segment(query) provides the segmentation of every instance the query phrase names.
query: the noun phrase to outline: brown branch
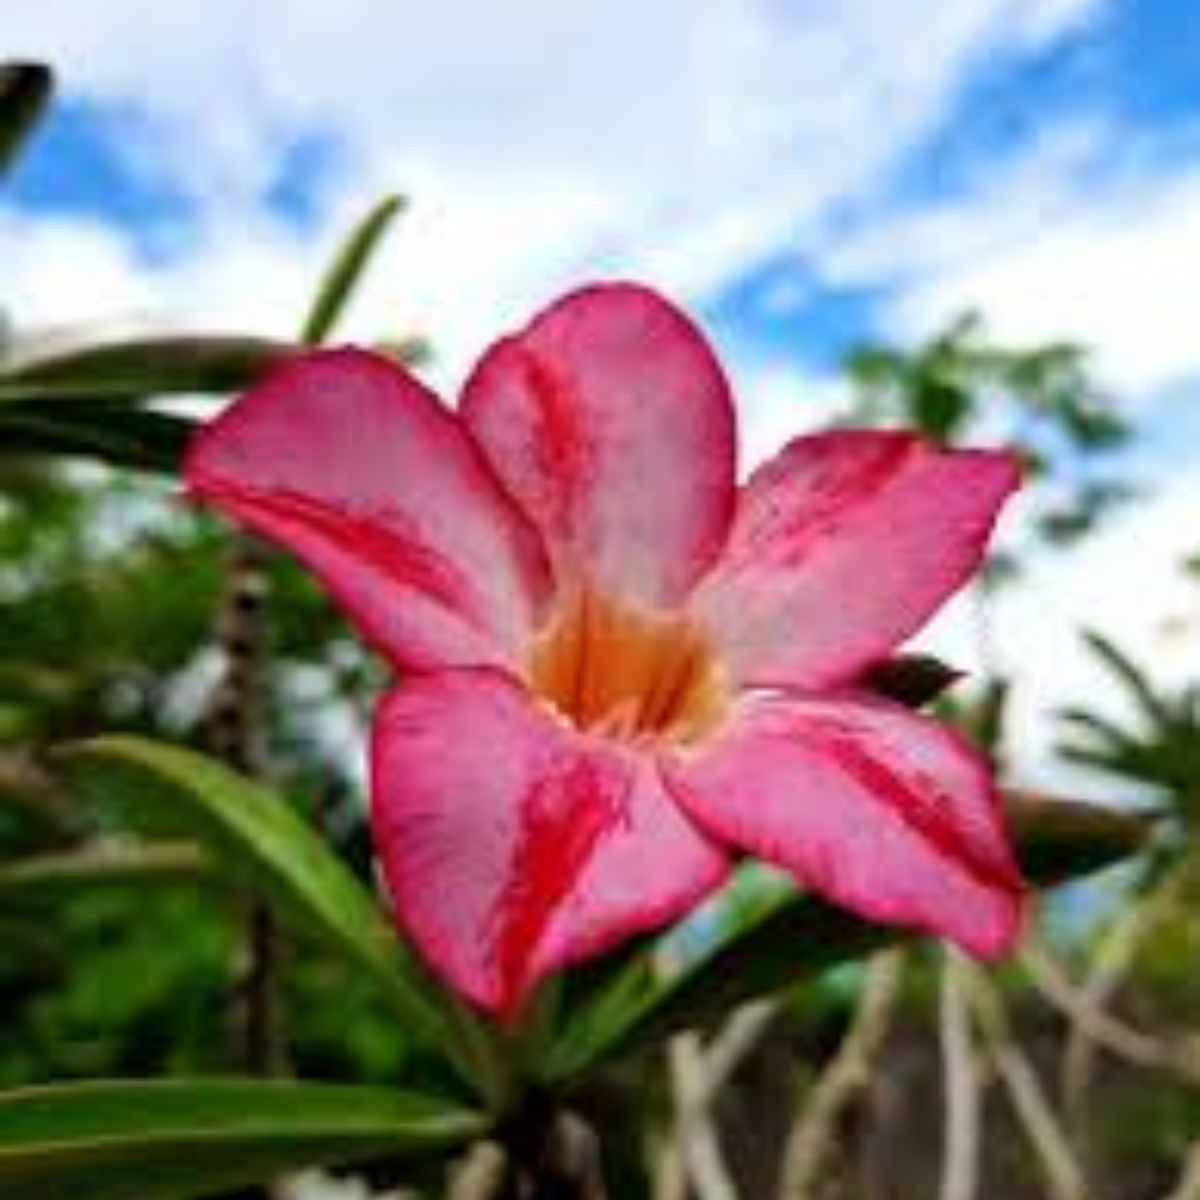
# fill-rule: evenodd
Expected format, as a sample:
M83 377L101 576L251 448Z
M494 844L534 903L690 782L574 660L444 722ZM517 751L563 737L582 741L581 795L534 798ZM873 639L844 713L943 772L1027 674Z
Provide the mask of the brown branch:
M253 770L260 756L254 728L258 705L258 670L262 638L266 583L262 550L250 538L238 535L231 546L227 562L225 584L215 623L214 640L222 659L222 672L210 698L203 724L206 741L214 752L242 770Z
M223 659L223 672L212 695L204 725L210 749L241 771L255 771L261 767L256 725L259 696L258 669L261 649L266 582L262 549L250 538L238 535L231 545L214 637ZM261 1075L280 1074L285 1063L281 1007L277 989L278 937L273 916L265 905L252 901L246 916L244 956L239 992L241 999L240 1019L244 1061L247 1068Z
M892 950L873 957L867 969L864 988L850 1026L834 1056L810 1092L788 1136L784 1153L780 1200L812 1200L818 1180L836 1136L838 1124L848 1107L869 1082L872 1064L886 1043L902 978L903 951Z
M1162 1200L1200 1200L1200 1139L1192 1143L1178 1180L1169 1193Z
M1008 1094L1014 1112L1041 1166L1048 1192L1056 1200L1091 1200L1086 1179L1031 1063L1011 1033L1000 995L979 968L963 963L968 994L995 1069Z
M508 1166L506 1155L501 1147L495 1142L477 1142L464 1157L453 1172L446 1192L447 1200L498 1200L504 1187Z
M1021 952L1020 961L1035 989L1071 1021L1074 1028L1081 1030L1088 1040L1134 1066L1168 1072L1194 1086L1200 1086L1200 1047L1186 1040L1170 1041L1152 1036L1134 1028L1095 1004L1084 988L1077 987L1046 948L1029 938Z
M939 1015L939 1037L943 1067L944 1109L943 1142L939 1200L974 1200L978 1190L981 1091L980 1068L972 1038L962 964L954 951L947 949L942 955Z
M708 1104L720 1093L736 1073L746 1058L761 1041L779 1012L779 1005L774 999L751 1001L736 1009L722 1028L711 1041L704 1056L705 1092L703 1098Z
M680 1131L676 1122L669 1126L664 1143L654 1158L651 1194L654 1200L687 1200L688 1190L688 1178Z
M725 1162L716 1126L711 1114L711 1103L717 1092L706 1069L706 1059L699 1036L689 1031L673 1038L668 1047L668 1068L675 1106L675 1122L657 1166L654 1191L656 1200L685 1200L690 1193L689 1180L700 1200L738 1200L737 1188Z
M758 1000L737 1008L700 1055L692 1078L692 1068L685 1058L676 1068L682 1070L685 1078L679 1080L674 1089L679 1113L658 1158L655 1170L654 1194L657 1200L686 1200L689 1174L702 1194L720 1194L723 1179L730 1179L721 1155L717 1132L710 1114L711 1107L749 1054L759 1043L779 1010L775 1000ZM690 1093L686 1118L682 1111L681 1090ZM689 1139L698 1144L689 1150Z
M68 797L61 789L53 777L46 772L33 757L19 750L3 750L0 756L0 801L20 806L27 810L64 840L76 840L81 832L79 820L73 811Z
M1106 1012L1133 965L1142 943L1154 924L1174 903L1183 873L1176 870L1160 880L1157 887L1125 909L1100 943L1080 991L1081 1007L1090 1012ZM1084 1128L1083 1111L1092 1073L1096 1041L1088 1028L1076 1020L1073 1024L1060 1064L1060 1087L1067 1113L1078 1135Z

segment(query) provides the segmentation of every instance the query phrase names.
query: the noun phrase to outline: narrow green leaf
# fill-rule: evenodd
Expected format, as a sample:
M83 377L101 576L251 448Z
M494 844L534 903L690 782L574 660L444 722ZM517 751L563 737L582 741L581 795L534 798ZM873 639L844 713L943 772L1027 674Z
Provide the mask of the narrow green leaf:
M0 62L0 179L12 168L21 149L45 112L53 93L53 75L49 67L39 63L27 62Z
M1173 715L1168 704L1158 695L1144 671L1117 645L1096 631L1085 630L1082 636L1084 641L1094 655L1098 657L1116 679L1123 683L1128 693L1132 697L1149 720L1161 724L1169 724Z
M0 403L0 454L28 454L93 458L114 465L174 474L184 450L196 428L196 422L180 416L143 409L136 409L108 401L77 401L68 406L46 406L36 401Z
M1159 821L1158 812L1124 810L1029 792L1008 792L1004 800L1009 829L1018 847L1021 864L1026 877L1040 888L1054 886L1105 868L1134 855L1146 848Z
M870 690L911 708L921 708L929 704L962 678L962 673L934 657L926 655L899 655L879 663L868 671L863 682Z
M8 403L30 401L78 402L99 400L133 402L159 397L202 394L221 395L247 387L267 370L296 352L296 347L286 342L236 335L189 335L125 340L78 348L67 352L22 361L19 365L0 375L0 400Z
M304 344L315 346L325 342L339 319L383 237L391 224L404 207L404 198L397 196L389 196L380 201L360 222L345 241L324 278L304 324L301 339Z
M196 881L207 873L207 864L200 850L190 842L166 843L154 844L120 844L93 846L61 852L35 855L0 863L0 906L31 902L42 903L45 899L103 886L139 886L147 884Z
M565 1083L597 1061L653 1043L681 1029L707 1024L730 1011L734 1005L783 989L839 963L858 958L906 936L899 930L870 924L809 894L793 892L724 930L678 969L664 969L661 939L626 958L568 1011L560 1035L539 1070L546 1083ZM1036 886L1050 886L1099 869L1137 853L1146 842L1151 825L1145 817L1072 801L1040 799L1025 795L1005 799L1025 876Z
M476 1114L432 1098L382 1089L230 1079L220 1080L86 1083L25 1089L0 1094L0 1195L22 1200L183 1200L259 1182L306 1167L340 1165L377 1157L412 1157L450 1150L477 1135L483 1122Z
M56 755L80 788L115 796L132 821L148 832L186 832L211 848L214 862L244 878L278 908L281 916L300 929L322 935L329 945L368 972L383 988L414 1031L443 1044L447 1033L445 1006L433 984L400 944L372 895L285 800L212 759L192 751L133 736L107 736L63 748Z

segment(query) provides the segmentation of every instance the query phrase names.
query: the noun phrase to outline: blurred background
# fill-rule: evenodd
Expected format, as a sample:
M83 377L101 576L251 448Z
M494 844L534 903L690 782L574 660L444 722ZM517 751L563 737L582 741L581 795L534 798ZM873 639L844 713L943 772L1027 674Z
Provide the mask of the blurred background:
M972 1196L1188 1200L1200 1197L1196 834L1200 791L1200 16L1171 0L846 0L391 2L380 0L4 1L0 56L52 64L56 98L0 165L0 386L75 348L187 333L291 342L346 234L382 195L406 201L332 335L392 349L450 397L487 344L558 294L595 278L641 279L685 306L716 343L738 395L745 471L797 433L835 421L910 425L949 443L1012 444L1026 457L1031 482L1006 517L990 574L924 633L919 646L970 672L954 710L990 746L1011 786L1163 813L1150 851L1057 897L1023 960L998 979L1000 1017L980 1001L972 1034L952 959L917 951L902 984L850 972L762 1014L713 1108L729 1193L638 1148L618 1195L728 1200L731 1195L967 1200ZM94 427L85 446L16 409L0 421L0 864L77 845L105 832L104 817L79 811L36 766L41 746L104 729L135 729L210 746L290 790L366 876L359 745L379 673L308 584L282 562L259 558L177 502L170 449L155 457ZM232 1036L223 1014L237 955L226 905L195 885L171 889L150 909L120 889L29 901L0 868L0 1083L220 1067ZM351 977L284 948L290 1056L308 1075L389 1080L406 1064L404 1040ZM816 1179L788 1182L780 1150L865 1011L869 1069L834 1110ZM210 413L229 386L188 378L148 411L172 419ZM630 1145L668 1127L679 1062L662 1074ZM950 1094L974 1077L986 1119L951 1135ZM974 1165L948 1164L939 1146L966 1137Z

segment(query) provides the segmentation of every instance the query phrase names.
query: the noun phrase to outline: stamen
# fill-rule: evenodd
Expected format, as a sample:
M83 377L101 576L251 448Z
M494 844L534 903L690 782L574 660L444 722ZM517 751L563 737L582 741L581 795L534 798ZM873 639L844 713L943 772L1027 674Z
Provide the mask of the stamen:
M656 736L682 742L694 741L719 719L727 700L714 659L698 629L685 617L667 617L614 603L583 588L565 603L532 648L528 671L532 688L578 727L623 737Z

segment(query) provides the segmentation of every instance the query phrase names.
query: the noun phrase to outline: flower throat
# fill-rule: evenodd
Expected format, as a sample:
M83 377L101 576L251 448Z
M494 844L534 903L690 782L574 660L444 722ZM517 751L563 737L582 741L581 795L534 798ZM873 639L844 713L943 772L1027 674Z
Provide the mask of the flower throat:
M662 617L617 604L584 589L562 606L535 643L527 666L531 688L577 727L630 738L653 736L684 744L695 741L718 721L726 705L726 695L712 654L695 623L683 617Z

